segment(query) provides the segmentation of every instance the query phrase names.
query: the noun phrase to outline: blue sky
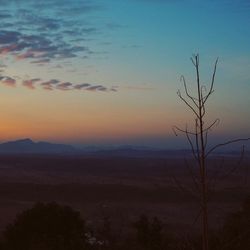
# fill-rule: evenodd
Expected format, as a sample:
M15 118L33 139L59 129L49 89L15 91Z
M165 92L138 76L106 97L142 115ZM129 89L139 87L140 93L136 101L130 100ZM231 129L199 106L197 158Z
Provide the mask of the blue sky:
M171 127L176 124L181 125L192 121L192 117L176 95L176 91L181 88L180 75L184 74L191 87L194 79L194 69L189 59L193 53L200 53L202 79L205 85L210 79L213 63L218 56L219 62L216 80L216 91L209 103L209 121L220 116L222 123L214 132L216 138L245 136L250 134L249 96L250 90L250 5L249 1L224 0L220 1L150 0L113 0L31 1L0 1L0 74L1 86L0 111L3 121L0 127L0 141L25 137L31 137L36 140L49 140L77 144L132 144L167 147L181 143L173 137Z

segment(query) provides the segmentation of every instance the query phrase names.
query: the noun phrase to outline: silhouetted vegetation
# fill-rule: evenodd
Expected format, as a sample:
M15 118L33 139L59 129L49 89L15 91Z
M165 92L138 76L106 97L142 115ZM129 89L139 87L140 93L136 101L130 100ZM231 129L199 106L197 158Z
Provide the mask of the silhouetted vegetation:
M197 211L188 210L190 204L196 209L195 201L190 197L170 184L169 173L174 171L177 177L188 185L189 177L186 173L187 169L182 167L179 159L166 161L162 159L130 159L126 161L119 159L111 160L107 158L103 159L77 159L77 165L74 160L66 158L50 160L32 157L31 159L15 158L10 158L11 168L7 171L3 168L5 174L1 184L1 231L12 221L2 235L0 249L6 250L25 249L47 249L118 250L200 250L201 242L197 222L193 223ZM235 188L235 181L240 181L246 172L240 169L239 173L233 175L217 189L213 196L213 204L216 208L211 211L212 222L209 232L210 248L214 250L225 250L244 249L248 249L249 225L249 207L247 201L240 211L229 216L222 227L223 221L219 219L233 211L237 211L238 201L243 199L250 190ZM232 158L225 160L222 171L229 169L232 163ZM83 220L79 213L70 208L57 204L70 204L73 208L77 207L83 215ZM45 202L55 200L59 203L40 203L30 208L30 204L34 204L38 200ZM212 166L217 162L217 158L210 161ZM69 180L75 180L74 184L68 184ZM248 158L243 164L248 167ZM13 215L20 213L13 221ZM72 222L77 220L81 223ZM87 178L88 183L84 183ZM213 171L212 167L208 170ZM217 217L220 227L217 223Z
M17 216L14 222L6 228L3 234L3 240L0 249L7 250L75 250L114 250L112 249L121 250L127 249L136 250L199 250L202 238L195 234L188 238L181 237L177 235L171 234L164 229L164 224L156 217L151 218L145 215L141 215L138 220L131 224L131 234L121 237L116 233L114 228L112 228L111 219L107 216L102 218L101 225L91 225L94 227L87 226L84 220L80 217L80 213L67 206L62 206L55 203L50 203L46 204L38 203L30 209L26 210ZM209 238L210 240L210 247L215 250L250 250L250 196L244 203L240 211L233 213L227 217L223 227L219 231L210 232Z
M140 246L144 249L160 249L160 248L162 241L162 225L160 221L155 217L154 219L153 217L153 221L149 221L148 217L144 215L142 215L139 220L135 223L134 224L135 229L136 227L137 235L137 240Z
M209 134L214 127L219 124L219 118L210 123L206 122L207 112L207 102L215 91L214 87L218 58L216 59L213 70L210 84L207 86L202 83L200 72L200 66L199 53L190 58L195 70L196 80L195 85L196 90L193 95L187 85L185 77L181 75L181 80L184 86L184 96L179 89L177 93L179 97L189 109L194 119L194 124L193 129L188 128L187 123L185 128L180 128L175 125L173 129L176 136L177 136L179 132L184 134L190 146L196 164L191 164L194 165L188 169L191 173L191 177L194 183L196 192L198 194L200 206L201 225L202 239L201 244L203 250L213 249L209 245L209 219L208 206L210 190L209 184L210 178L208 175L208 157L218 148L238 142L248 141L250 138L239 138L220 143L212 147L208 145Z
M241 210L230 215L228 217L225 222L222 232L222 248L220 249L235 250L249 250L250 248L250 197L248 197L248 198L243 204Z
M55 203L44 204L42 203L38 203L32 208L25 211L16 217L14 223L7 227L3 235L4 235L3 249L10 250L53 250L57 249L64 250L78 250L86 249L85 224L84 220L81 218L79 213L66 206L61 206Z

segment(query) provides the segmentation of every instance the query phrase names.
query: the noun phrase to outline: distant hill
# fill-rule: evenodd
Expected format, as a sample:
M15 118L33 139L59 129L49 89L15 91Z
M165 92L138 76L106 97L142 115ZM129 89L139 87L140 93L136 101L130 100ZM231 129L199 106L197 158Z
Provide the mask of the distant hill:
M193 157L191 149L178 149L180 150L172 149L156 149L148 147L140 147L136 146L128 145L106 148L95 146L97 147L92 147L78 148L70 145L53 143L40 141L41 142L35 142L30 139L26 138L21 140L11 141L0 144L0 154L35 154L48 154L73 155L93 157L128 157L151 158L176 158ZM213 156L224 156L239 157L240 153L239 151L221 151L210 155ZM246 151L244 155L246 156L250 156L250 152Z
M24 139L13 141L7 142L0 144L0 154L68 154L77 153L78 151L77 149L72 146L68 145L61 144L57 144L46 142L35 142L30 139L26 138L28 139Z
M87 148L76 148L70 145L50 143L48 142L35 142L28 138L24 139L11 141L0 144L0 154L51 154L57 154L78 155L94 157L131 157L156 158L175 157L187 155L190 155L190 150L163 150L155 149L144 147L122 146L115 147L107 149L101 147Z
M125 146L120 146L122 147L118 147L111 149L101 149L93 151L89 151L88 154L93 156L97 156L118 157L129 157L148 158L166 158L177 157L192 156L191 152L192 151L183 149L183 150L156 149L152 148L143 147Z

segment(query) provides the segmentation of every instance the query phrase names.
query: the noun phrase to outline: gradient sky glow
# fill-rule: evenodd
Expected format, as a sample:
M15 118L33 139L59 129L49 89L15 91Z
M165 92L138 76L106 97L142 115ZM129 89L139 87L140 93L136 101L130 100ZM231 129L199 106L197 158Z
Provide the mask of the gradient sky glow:
M0 1L0 137L0 141L29 137L35 140L45 140L75 144L132 144L159 147L170 147L182 142L173 137L172 125L185 125L186 121L192 123L192 117L183 103L177 98L176 91L181 88L180 75L185 75L189 85L194 79L194 69L189 59L192 54L198 52L200 56L202 79L203 84L209 81L215 59L219 56L219 62L216 80L215 92L209 102L208 119L221 118L221 125L213 131L216 138L250 136L250 2L246 0L203 0L70 0L18 0Z

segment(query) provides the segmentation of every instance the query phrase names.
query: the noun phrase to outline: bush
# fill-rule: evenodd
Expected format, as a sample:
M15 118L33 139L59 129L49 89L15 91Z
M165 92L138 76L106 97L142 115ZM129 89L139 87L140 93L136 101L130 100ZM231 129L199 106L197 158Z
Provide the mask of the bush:
M137 234L137 241L141 248L146 249L158 249L156 250L161 249L163 241L162 231L163 227L163 226L160 220L159 221L157 217L154 217L151 222L146 215L142 215L137 222L134 223L134 227L136 228Z
M7 227L4 233L3 249L10 250L81 250L86 249L85 228L85 222L80 218L80 213L67 206L62 206L55 203L44 204L42 203L37 203L34 207L23 212L17 216L13 224Z
M231 214L226 220L223 229L222 233L223 243L223 249L232 250L249 250L250 248L250 197L248 197L248 198L243 205L241 210L238 212Z

